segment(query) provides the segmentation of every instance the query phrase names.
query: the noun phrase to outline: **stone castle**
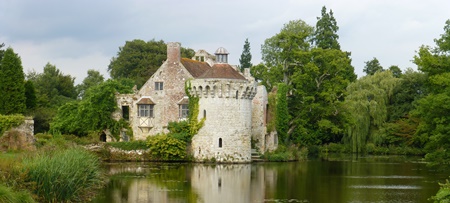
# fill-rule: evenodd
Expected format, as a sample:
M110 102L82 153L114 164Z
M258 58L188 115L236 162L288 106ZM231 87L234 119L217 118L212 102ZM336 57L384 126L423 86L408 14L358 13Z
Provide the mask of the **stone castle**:
M191 86L189 90L190 94L199 98L199 120L205 118L204 125L192 139L190 152L197 161L210 160L214 159L218 162L251 162L251 139L255 141L255 147L262 152L275 149L277 145L277 133L267 132L266 126L268 105L267 92L264 86L259 86L247 69L242 74L236 67L228 64L228 53L225 48L220 48L216 51L214 56L203 50L198 50L192 59L181 58L180 43L173 42L167 44L167 59L139 90L135 90L134 94L116 94L117 104L120 109L115 116L128 119L135 139L142 140L149 136L168 132L167 126L170 121L178 121L186 119L189 111L188 106L189 100L185 92L185 86L188 79Z

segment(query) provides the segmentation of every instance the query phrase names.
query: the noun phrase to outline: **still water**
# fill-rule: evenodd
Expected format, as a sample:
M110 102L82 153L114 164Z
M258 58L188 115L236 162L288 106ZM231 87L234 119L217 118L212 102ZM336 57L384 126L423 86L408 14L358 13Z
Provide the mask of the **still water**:
M346 157L314 159L303 162L275 163L261 163L226 165L202 164L170 163L117 163L104 165L110 177L108 184L104 189L92 202L97 203L121 203L154 202L158 203L173 202L201 202L210 203L223 202L228 203L269 202L429 202L428 198L435 194L439 188L438 182L442 182L449 177L450 171L432 169L428 167L417 158L411 158L387 156L373 156L369 157Z

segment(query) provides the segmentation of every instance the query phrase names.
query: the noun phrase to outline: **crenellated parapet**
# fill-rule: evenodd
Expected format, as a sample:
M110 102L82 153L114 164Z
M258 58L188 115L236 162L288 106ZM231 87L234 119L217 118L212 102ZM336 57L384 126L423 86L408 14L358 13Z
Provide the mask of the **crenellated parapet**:
M252 100L257 92L257 82L250 82L246 80L226 79L197 79L190 81L191 87L189 91L192 96L196 96L200 98L222 98L245 99Z

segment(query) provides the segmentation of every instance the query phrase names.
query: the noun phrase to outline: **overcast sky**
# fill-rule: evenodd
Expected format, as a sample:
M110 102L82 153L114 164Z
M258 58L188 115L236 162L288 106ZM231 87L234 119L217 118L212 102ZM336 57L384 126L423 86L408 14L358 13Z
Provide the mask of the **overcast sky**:
M25 73L31 70L42 72L46 63L50 62L64 73L76 77L76 83L80 83L86 76L88 68L100 71L106 77L110 77L107 68L111 59L127 41L135 39L173 41L180 42L182 46L196 50L204 49L212 54L218 47L224 47L230 52L229 59L230 64L238 64L245 39L249 39L254 64L261 62L261 47L265 39L272 37L289 21L300 19L314 27L323 5L333 11L339 27L339 41L343 50L351 52L352 64L355 68L356 75L363 76L364 62L376 57L384 68L397 64L403 70L409 67L417 69L411 61L415 53L421 45L434 45L433 39L438 38L443 32L445 21L450 18L450 1L446 0L293 0L149 0L129 0L125 1L111 0L79 0L75 1L47 0L0 0L0 41L20 55Z

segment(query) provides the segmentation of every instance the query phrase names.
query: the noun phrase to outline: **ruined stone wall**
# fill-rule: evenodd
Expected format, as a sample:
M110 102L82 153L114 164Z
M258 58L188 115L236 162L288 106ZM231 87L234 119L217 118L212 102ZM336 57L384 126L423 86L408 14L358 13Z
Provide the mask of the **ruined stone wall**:
M7 130L0 138L0 151L11 150L34 150L35 148L34 124L34 120L30 117L26 117L23 123L20 125L11 129Z
M257 93L253 99L252 102L252 139L256 141L256 147L259 152L265 152L266 149L265 136L267 132L266 121L266 108L268 103L267 94L266 88L264 86L260 85L257 89Z
M200 161L213 159L218 162L251 162L251 138L252 116L252 100L256 92L256 84L243 80L196 79L191 82L192 94L200 97L199 104L199 120L206 116L205 124L192 139L192 150L194 158ZM220 139L223 146L220 147Z

